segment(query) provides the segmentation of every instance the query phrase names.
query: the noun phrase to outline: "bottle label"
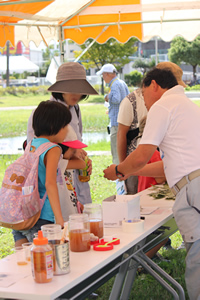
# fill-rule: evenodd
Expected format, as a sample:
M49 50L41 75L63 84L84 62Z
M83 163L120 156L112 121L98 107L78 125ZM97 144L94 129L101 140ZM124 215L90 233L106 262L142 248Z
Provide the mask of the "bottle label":
M53 277L53 256L52 251L48 251L47 253L46 251L46 265L47 275L47 279L49 279Z
M88 174L87 170L81 169L79 169L79 175L82 176L88 176Z

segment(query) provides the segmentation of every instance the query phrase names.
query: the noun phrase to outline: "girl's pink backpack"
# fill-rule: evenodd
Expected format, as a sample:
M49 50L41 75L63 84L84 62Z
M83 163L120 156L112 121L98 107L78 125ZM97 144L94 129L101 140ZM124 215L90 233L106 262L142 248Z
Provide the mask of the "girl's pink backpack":
M41 200L38 189L38 172L39 156L55 144L48 142L41 145L37 149L33 146L31 146L31 141L27 146L23 155L14 162L6 169L0 192L0 226L11 228L17 230L24 230L32 228L38 220L47 194L45 193L44 197Z

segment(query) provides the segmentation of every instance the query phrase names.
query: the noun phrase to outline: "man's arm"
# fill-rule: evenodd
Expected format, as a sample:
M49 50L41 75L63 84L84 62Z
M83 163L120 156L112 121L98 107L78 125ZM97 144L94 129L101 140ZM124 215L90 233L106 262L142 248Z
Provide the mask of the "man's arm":
M142 168L137 171L137 172L130 174L136 176L154 177L156 180L157 181L159 177L159 181L166 180L165 177L163 162L162 160L160 161L155 162L148 164L147 164Z
M130 127L122 124L120 123L118 123L117 141L117 147L118 155L120 163L124 160L125 160L127 151L127 136L126 136L128 131Z
M109 94L107 95L108 99L108 102L112 104L120 104L120 103L122 99L121 100L121 96L119 84L120 83L116 84L115 81L111 87L111 90Z
M157 148L157 146L148 144L141 144L121 163L118 166L118 171L127 177L138 171L146 165L150 159ZM111 166L104 170L104 177L110 180L114 180L117 179L115 168L116 165L111 165Z

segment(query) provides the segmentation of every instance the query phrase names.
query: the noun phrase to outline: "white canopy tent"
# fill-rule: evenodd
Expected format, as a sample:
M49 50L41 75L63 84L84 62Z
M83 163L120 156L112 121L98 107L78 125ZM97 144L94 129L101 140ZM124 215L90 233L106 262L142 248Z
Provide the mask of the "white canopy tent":
M11 73L15 72L16 73L22 73L26 71L29 72L35 72L39 70L39 66L38 66L32 62L27 58L23 56L10 56L9 59L9 72ZM7 70L7 56L0 56L0 74L6 74Z

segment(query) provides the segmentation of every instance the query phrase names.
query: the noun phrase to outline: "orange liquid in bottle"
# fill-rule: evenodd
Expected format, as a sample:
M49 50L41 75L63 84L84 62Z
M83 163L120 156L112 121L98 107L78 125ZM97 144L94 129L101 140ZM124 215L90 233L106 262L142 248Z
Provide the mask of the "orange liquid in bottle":
M84 182L88 182L90 179L90 175L84 175L86 176L82 175L79 175L79 181Z
M46 283L51 281L52 280L52 276L51 278L48 278L47 269L52 269L53 267L51 261L47 266L46 257L46 251L44 252L35 252L34 250L33 255L34 269L35 277L35 281L38 283Z
M74 229L69 232L70 246L70 250L74 252L82 252L90 250L90 235L89 231L87 231L83 229Z
M79 181L84 182L88 182L90 179L90 174L89 176L87 171L88 167L88 158L86 155L85 160L86 165L84 169L79 169Z
M94 235L99 237L100 238L104 237L103 236L103 221L101 220L93 219L95 220L90 220L90 232L94 234Z

